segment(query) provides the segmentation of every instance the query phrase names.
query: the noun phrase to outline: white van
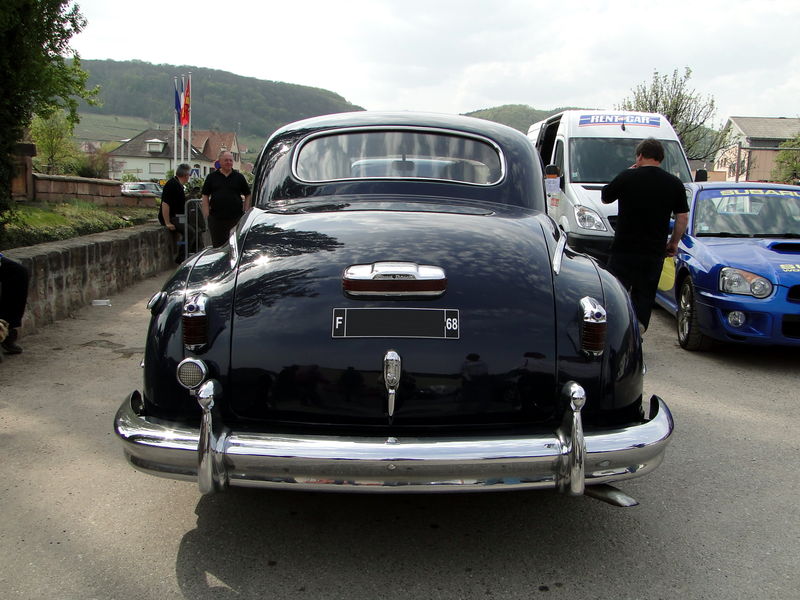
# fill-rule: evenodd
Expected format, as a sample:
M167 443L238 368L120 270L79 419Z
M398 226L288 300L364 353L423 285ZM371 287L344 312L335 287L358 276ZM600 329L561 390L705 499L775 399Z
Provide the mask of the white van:
M618 174L632 165L635 159L635 148L641 140L651 137L658 139L664 145L665 159L660 166L686 183L691 181L690 167L679 138L666 118L661 114L624 111L582 110L566 110L530 126L528 136L546 165L556 165L561 176L560 187L548 186L548 212L567 232L570 245L576 250L587 253L606 263L609 254L617 213L617 203L603 204L600 199L601 189Z

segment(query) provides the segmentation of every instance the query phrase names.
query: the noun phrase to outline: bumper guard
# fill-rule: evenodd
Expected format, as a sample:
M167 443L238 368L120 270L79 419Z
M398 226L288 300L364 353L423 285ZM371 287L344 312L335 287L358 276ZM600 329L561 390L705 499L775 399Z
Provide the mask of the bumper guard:
M658 396L651 396L650 419L643 424L584 433L580 413L585 397L582 387L571 382L564 389L568 405L561 427L551 433L526 436L458 437L357 437L236 432L225 427L214 401L221 394L218 382L209 379L196 393L203 412L201 427L191 427L136 414L134 406L142 405L138 390L124 401L115 418L115 432L122 441L126 458L137 469L156 476L197 481L203 495L233 486L303 490L375 492L466 492L523 489L555 489L573 496L584 494L584 486L601 485L645 475L659 466L673 429L673 418L666 404Z

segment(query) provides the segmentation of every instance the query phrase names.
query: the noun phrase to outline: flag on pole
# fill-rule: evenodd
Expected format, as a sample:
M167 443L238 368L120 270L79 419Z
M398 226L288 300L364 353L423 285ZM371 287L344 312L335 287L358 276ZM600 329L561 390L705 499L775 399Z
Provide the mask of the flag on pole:
M178 118L182 118L182 108L183 110L182 101L183 92L181 89L180 93L178 87L178 82L177 77L174 78L175 96L175 108Z
M180 118L181 126L185 126L189 124L190 118L190 98L191 76L186 85L185 91L183 95L183 103L182 108L180 114Z

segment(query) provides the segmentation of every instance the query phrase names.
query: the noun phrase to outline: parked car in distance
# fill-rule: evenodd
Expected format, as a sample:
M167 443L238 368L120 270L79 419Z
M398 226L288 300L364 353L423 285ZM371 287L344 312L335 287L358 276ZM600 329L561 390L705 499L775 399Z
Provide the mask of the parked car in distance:
M160 197L163 189L157 183L151 182L122 182L121 191L123 195L131 196Z
M404 113L355 112L313 118L283 127L269 138L256 164L252 207L223 247L207 248L183 264L149 302L152 317L146 341L143 387L126 397L115 418L115 430L131 465L150 474L197 481L203 494L240 486L295 490L375 492L439 492L556 489L570 495L586 494L623 507L637 502L609 484L651 473L661 462L674 425L667 404L657 396L643 397L643 361L640 336L627 294L617 280L591 258L571 251L563 233L545 212L542 163L525 136L503 125L466 117Z
M800 187L765 183L708 182L686 185L690 209L689 225L675 257L666 259L656 302L676 316L678 342L686 350L704 350L710 348L714 340L733 343L800 346Z

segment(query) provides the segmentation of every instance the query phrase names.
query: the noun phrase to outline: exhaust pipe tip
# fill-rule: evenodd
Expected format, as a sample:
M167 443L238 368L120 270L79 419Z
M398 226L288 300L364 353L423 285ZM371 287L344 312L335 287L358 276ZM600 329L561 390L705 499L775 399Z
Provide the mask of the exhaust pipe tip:
M636 506L640 503L635 499L627 495L617 488L607 484L602 484L598 485L587 485L584 490L585 495L618 507L629 507Z

